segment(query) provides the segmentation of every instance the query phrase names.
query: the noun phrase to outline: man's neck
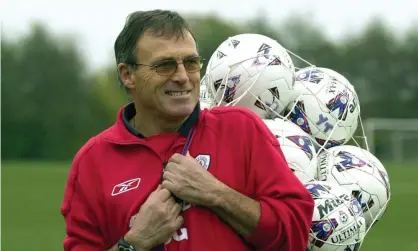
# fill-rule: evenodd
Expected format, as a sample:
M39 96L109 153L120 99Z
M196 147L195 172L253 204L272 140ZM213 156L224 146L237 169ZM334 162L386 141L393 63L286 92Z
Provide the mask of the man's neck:
M133 120L133 125L135 129L139 132L145 137L147 137L159 134L176 132L187 118L182 118L176 119L174 118L170 120L164 119L160 116L155 116L155 114L147 114L143 112L137 112Z

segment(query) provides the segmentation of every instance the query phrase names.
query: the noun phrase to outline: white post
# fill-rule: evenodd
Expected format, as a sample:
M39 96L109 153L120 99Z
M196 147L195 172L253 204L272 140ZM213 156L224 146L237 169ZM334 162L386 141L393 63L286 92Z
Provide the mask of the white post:
M403 140L405 139L405 135L402 133L411 132L418 132L418 119L402 119L380 118L368 118L363 122L364 129L364 133L367 139L367 142L369 146L369 151L373 154L375 154L375 136L374 134L376 130L386 130L394 132L392 140L392 147L395 160L399 161L403 161Z
M397 132L392 134L392 148L394 161L397 163L399 163L403 161L403 134L399 132Z

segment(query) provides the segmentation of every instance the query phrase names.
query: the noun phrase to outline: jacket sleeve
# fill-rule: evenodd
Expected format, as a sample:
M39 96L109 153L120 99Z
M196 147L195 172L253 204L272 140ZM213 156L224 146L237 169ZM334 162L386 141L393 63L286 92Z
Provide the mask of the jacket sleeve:
M105 249L104 244L104 239L100 231L96 214L93 210L92 206L97 199L97 195L95 195L93 182L94 178L89 176L88 172L84 171L89 167L83 162L83 157L85 152L83 148L77 155L71 167L65 189L63 202L61 208L61 212L65 219L66 235L63 242L64 251L101 251Z
M276 251L280 250L285 251L305 251L308 243L309 238L310 226L314 210L314 201L303 185L290 169L280 148L278 141L262 121L257 118L254 120L257 132L253 132L252 143L250 149L250 165L249 175L250 179L248 181L254 192L254 197L260 203L261 209L261 217L257 227L247 241L256 247L257 250L270 251Z

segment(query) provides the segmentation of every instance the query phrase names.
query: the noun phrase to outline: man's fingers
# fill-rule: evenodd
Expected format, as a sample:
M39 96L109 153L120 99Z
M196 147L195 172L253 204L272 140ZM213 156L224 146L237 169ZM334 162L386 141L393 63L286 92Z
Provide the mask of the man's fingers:
M162 188L160 183L158 186L154 191L155 192L157 192L161 190Z
M171 196L171 192L165 188L163 187L165 186L160 186L162 187L158 192L158 196L162 202L166 202Z
M173 202L171 203L176 203L175 198L172 196L171 196L168 201Z
M179 214L175 220L176 226L178 226L179 229L182 225L183 225L184 221L183 217L180 215Z
M174 181L175 174L172 172L171 171L173 170L165 170L163 173L162 177L163 181L165 180L170 181Z
M182 155L178 153L176 153L172 155L168 161L168 163L172 162L173 163L180 164L183 159L185 156Z
M175 216L179 215L182 209L182 207L179 203L175 203L174 201L174 204L172 208L171 207L171 211L172 215L177 215Z
M180 167L180 165L174 162L168 162L165 168L164 167L164 172L166 171L174 173L177 173Z
M164 190L167 190L170 194L171 196L171 192L169 191L173 191L174 187L174 183L173 183L169 180L163 180L162 184L161 184ZM165 201L169 198L167 198L163 201Z
M160 183L155 190L150 193L149 197L156 196L158 196L158 194L162 188Z
M176 203L173 197L171 195L170 198L164 203L167 203L167 206L171 209L175 204Z

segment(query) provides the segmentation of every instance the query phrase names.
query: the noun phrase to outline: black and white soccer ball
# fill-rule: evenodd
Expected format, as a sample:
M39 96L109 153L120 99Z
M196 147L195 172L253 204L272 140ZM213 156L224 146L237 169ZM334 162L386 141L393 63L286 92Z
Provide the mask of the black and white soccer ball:
M349 192L342 187L332 183L317 181L313 181L304 184L306 189L309 191L315 203L315 207L311 225L309 242L305 251L337 251L358 250L366 234L366 225L364 216L359 203Z
M205 109L209 109L211 108L213 104L213 100L210 97L208 92L207 91L207 87L205 85L201 85L200 88L200 95L199 97L200 107L203 111Z
M295 100L288 105L288 116L290 120L312 136L320 146L329 147L345 144L351 139L357 130L360 113L360 106L358 96L353 86L346 78L332 70L323 68L314 67L310 67L298 71L296 74L296 81L294 90L296 94Z
M290 121L279 118L274 119L265 119L263 120L267 126L277 139L281 147L284 156L289 166L295 175L302 183L314 180L317 175L317 155L314 143L308 134Z
M293 87L294 83L294 65L286 49L276 41L266 36L257 34L241 34L229 38L219 45L209 60L205 75L202 79L202 84L206 86L207 90L213 98L213 102L215 106L234 105L250 109L262 118L270 118L275 117L283 112L288 104L294 97Z
M366 220L367 227L371 227L375 222L381 219L385 212L391 195L390 188L390 184L388 174L384 166L373 154L366 150L356 146L347 145L329 148L318 155L318 180L327 182L341 186L351 193L359 201Z

